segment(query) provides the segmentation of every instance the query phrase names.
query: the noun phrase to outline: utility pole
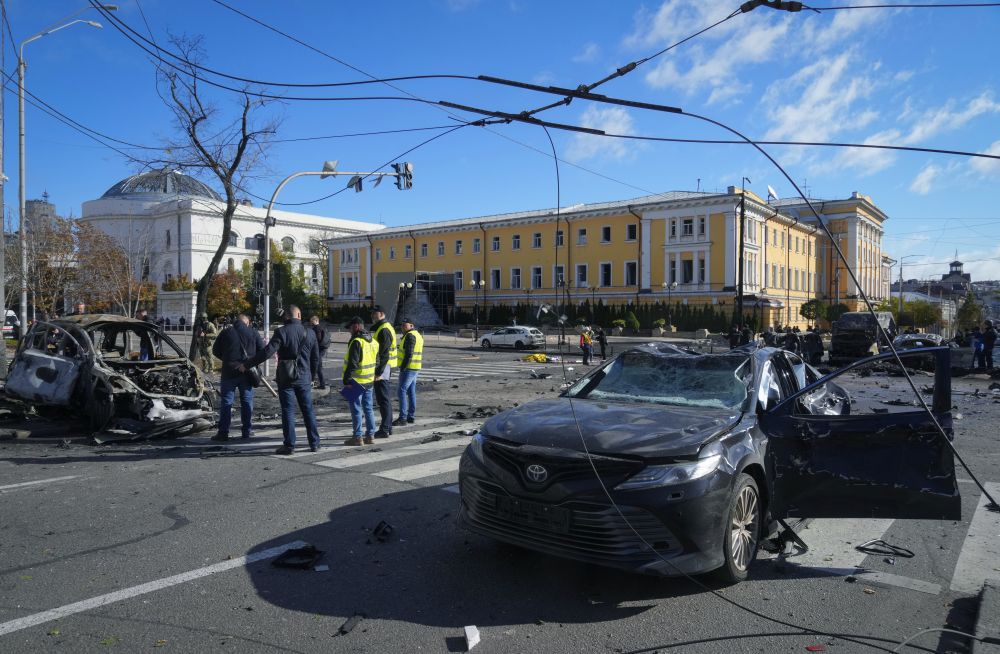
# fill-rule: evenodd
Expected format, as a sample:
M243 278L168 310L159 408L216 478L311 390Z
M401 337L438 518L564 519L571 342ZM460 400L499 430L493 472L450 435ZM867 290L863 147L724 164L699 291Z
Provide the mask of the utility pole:
M0 378L5 378L7 369L6 352L6 341L1 328L6 325L6 279L5 256L6 246L4 189L4 185L7 178L4 172L3 160L4 112L4 94L0 92L0 322L0 358ZM6 46L6 33L0 36L0 69L6 70L5 60Z
M740 204L740 227L738 255L738 274L736 300L736 323L741 325L744 319L743 316L744 266L746 231L745 206L745 187L746 183L752 181L743 176L742 181L742 188Z

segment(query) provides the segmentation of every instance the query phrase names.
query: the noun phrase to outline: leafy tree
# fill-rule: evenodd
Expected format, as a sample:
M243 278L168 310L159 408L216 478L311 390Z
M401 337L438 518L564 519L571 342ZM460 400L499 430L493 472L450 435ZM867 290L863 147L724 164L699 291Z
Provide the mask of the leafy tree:
M971 329L979 325L982 320L983 314L983 306L977 303L974 295L971 291L967 293L962 305L959 309L956 316L959 328L966 329Z
M831 305L827 310L826 318L831 322L834 322L839 319L842 315L850 310L848 306L842 303Z
M812 322L825 319L827 314L827 305L818 299L813 299L801 305L799 312L801 316Z
M904 312L912 317L912 324L917 327L928 327L941 321L941 311L939 306L930 302L922 300L913 300L915 301L904 302Z
M207 312L211 318L228 315L232 315L246 311L251 307L247 299L246 288L242 281L240 274L235 271L217 274L212 279L208 292Z
M629 309L625 315L626 326L635 333L640 329L640 323L632 309Z
M160 288L164 291L171 291L194 290L198 287L198 283L189 279L187 273L182 273L163 282Z

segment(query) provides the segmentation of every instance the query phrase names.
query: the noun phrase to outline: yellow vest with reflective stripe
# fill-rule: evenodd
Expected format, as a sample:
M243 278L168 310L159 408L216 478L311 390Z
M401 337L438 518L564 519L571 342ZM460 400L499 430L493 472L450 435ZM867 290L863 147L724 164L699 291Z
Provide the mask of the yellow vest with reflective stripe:
M404 343L407 336L414 335L414 345L411 357L406 369L409 370L420 370L422 367L422 360L423 338L415 329L405 333L403 337ZM400 347L398 352L397 367L402 367L402 362L405 355L405 348Z
M373 383L378 347L374 341L369 342L362 338L357 337L353 337L349 343L348 347L344 360L344 372L346 373L350 355L351 346L354 341L358 341L361 348L361 360L358 368L350 372L350 377L360 384L365 385Z
M384 329L388 329L392 337L391 343L389 348L387 364L390 368L394 366L399 366L396 362L397 356L397 335L392 325L388 321L384 321L373 333L373 341L376 345L376 352L378 348L378 342L379 332Z

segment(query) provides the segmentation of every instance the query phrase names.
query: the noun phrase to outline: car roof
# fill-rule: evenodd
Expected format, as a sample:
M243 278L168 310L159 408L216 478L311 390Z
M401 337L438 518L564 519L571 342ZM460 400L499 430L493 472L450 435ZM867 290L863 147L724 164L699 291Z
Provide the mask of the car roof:
M79 325L81 327L91 327L103 323L113 323L125 325L142 325L147 327L154 328L155 326L146 321L114 314L85 314L81 315L66 316L50 322L54 324L62 323Z

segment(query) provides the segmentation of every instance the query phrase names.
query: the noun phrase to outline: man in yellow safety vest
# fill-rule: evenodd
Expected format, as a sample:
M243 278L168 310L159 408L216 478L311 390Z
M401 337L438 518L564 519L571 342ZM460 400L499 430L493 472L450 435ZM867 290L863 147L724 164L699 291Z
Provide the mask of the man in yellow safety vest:
M400 371L398 391L399 416L392 425L401 426L415 421L416 399L416 381L422 365L423 337L415 328L413 322L408 318L404 318L402 322L403 336L402 345L398 353L398 367Z
M396 333L391 323L387 321L384 311L381 306L377 305L372 308L373 323L371 330L373 340L377 345L377 354L374 384L374 399L380 414L380 421L378 431L374 434L374 438L388 438L392 433L391 372L392 367L397 366L397 342Z
M345 446L359 446L363 444L372 444L375 421L373 409L373 386L378 348L369 333L364 330L363 320L359 317L354 317L344 326L352 332L344 360L342 380L345 386L344 396L348 401L352 420L353 436L344 441ZM362 433L362 413L365 421L365 429Z

